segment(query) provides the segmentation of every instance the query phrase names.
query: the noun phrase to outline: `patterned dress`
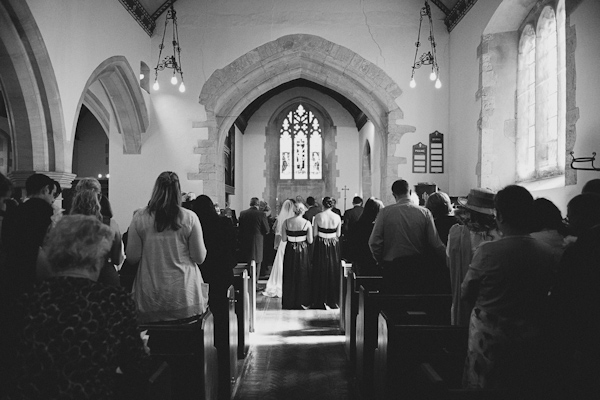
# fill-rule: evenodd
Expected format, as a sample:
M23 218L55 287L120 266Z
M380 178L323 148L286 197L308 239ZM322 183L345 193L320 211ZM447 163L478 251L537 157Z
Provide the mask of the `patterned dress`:
M122 289L97 283L85 278L65 277L55 277L36 284L34 291L23 296L16 310L16 321L11 342L15 344L9 357L15 364L10 373L11 383L7 398L48 399L113 399L117 382L117 366L121 369L131 384L144 375L149 363L137 326L135 305L129 294Z
M310 265L309 248L306 239L308 222L306 222L303 230L299 231L292 231L286 230L288 240L287 241L283 263L283 278L282 309L300 309L304 306L310 305Z
M317 226L317 234L315 240L313 256L313 285L312 306L316 308L322 308L326 305L333 309L338 307L340 288L341 256L338 236L336 236L337 228L328 229Z

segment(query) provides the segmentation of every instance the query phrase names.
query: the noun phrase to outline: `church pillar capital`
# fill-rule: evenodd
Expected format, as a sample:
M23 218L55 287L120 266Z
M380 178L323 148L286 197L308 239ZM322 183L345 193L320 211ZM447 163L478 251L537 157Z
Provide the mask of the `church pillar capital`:
M36 173L44 174L58 182L61 188L70 188L73 181L77 175L72 173L65 172L51 171L34 171L30 170L26 171L20 170L12 171L8 174L8 178L13 182L13 185L17 188L24 188L27 178Z

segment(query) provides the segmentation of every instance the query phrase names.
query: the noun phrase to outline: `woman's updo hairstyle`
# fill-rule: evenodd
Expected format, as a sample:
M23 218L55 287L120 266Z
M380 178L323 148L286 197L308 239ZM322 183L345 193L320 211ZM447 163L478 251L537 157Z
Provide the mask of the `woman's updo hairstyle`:
M297 216L302 215L304 214L307 209L306 208L303 203L299 202L295 202L292 209L294 214Z
M327 209L331 209L333 206L333 201L331 197L327 196L325 198L324 196L322 203L324 208Z

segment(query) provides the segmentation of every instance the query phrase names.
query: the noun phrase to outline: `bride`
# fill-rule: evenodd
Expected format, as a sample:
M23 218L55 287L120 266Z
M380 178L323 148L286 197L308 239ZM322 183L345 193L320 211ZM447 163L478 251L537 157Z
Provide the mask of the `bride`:
M275 248L277 251L270 276L267 282L263 295L271 297L282 297L283 275L283 263L285 250L287 242L281 240L282 236L282 230L283 222L290 218L295 216L293 211L294 205L294 200L288 199L283 204L274 226L275 236Z

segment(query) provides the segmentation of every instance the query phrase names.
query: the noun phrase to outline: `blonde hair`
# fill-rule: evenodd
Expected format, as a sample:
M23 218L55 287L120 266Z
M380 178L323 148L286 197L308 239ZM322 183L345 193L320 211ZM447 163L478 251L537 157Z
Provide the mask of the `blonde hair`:
M69 215L63 217L47 234L44 244L44 250L53 271L57 272L70 270L85 269L95 272L101 268L112 244L113 234L110 228L95 217L86 215Z
M101 210L101 206L98 198L98 194L92 190L87 189L85 190L77 191L74 196L72 202L70 213L71 215L78 214L86 215L90 215L94 216L100 220L102 220Z

